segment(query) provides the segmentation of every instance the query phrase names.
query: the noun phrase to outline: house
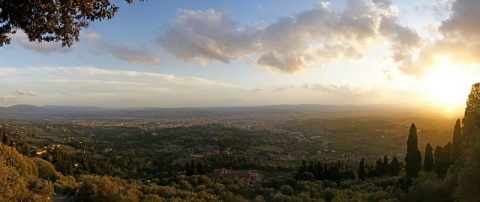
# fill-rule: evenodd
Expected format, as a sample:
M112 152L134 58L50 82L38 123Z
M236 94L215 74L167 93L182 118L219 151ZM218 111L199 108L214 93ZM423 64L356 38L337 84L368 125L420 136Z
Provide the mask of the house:
M246 179L246 181L253 184L254 183L260 183L262 182L264 178L264 174L256 170L237 170L227 169L221 168L223 169L216 169L211 173L207 174L208 177L214 182L219 179L227 178L232 177L238 177Z
M191 158L202 158L206 155L202 154L198 154L190 153L189 156Z
M48 151L44 150L39 150L41 151L37 151L34 153L38 156L40 156L46 153Z

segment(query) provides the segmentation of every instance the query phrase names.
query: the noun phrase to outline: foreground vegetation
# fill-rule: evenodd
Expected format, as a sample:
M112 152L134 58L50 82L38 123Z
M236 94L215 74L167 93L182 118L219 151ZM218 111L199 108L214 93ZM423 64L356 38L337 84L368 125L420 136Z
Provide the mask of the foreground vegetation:
M450 141L441 145L426 143L423 135L434 132L428 130L419 134L415 124L411 125L408 133L402 136L406 144L397 144L398 135L395 129L404 129L403 125L384 123L387 127L379 128L374 121L365 122L349 118L341 118L348 127L344 127L331 120L293 120L285 122L282 130L276 132L261 130L247 130L219 125L211 125L158 129L153 130L139 127L91 127L62 124L46 124L30 125L16 119L16 125L3 125L1 130L3 135L0 149L0 201L47 201L55 197L75 198L79 201L322 201L475 201L479 198L476 188L480 186L479 170L480 148L480 84L475 84L469 97L464 118L456 122L450 132ZM242 170L255 170L263 177L255 181L241 175L232 175L228 177L214 177L213 170L223 168ZM383 150L373 156L374 150L358 147L361 142L374 147L380 143L393 146L394 152ZM342 148L338 134L351 135L350 144ZM329 122L318 129L318 124L305 124L311 122ZM361 140L366 137L370 137L367 142ZM403 152L396 150L403 147Z

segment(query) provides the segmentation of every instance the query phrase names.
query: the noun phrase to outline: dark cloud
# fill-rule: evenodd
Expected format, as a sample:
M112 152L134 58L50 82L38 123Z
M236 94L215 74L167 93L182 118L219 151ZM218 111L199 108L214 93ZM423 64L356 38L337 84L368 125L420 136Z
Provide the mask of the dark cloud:
M451 14L449 18L443 22L439 29L446 37L451 37L460 38L479 41L480 37L480 1L476 0L456 0L453 4L451 10Z
M480 1L474 0L456 0L450 5L448 1L442 5L435 5L434 8L440 10L448 7L452 9L449 17L441 23L438 30L441 37L426 45L417 50L418 53L413 57L410 51L398 51L398 54L394 57L396 61L400 63L400 68L404 73L418 77L422 77L427 69L434 67L439 58L447 58L454 63L467 65L480 63L480 55L478 54L480 50Z

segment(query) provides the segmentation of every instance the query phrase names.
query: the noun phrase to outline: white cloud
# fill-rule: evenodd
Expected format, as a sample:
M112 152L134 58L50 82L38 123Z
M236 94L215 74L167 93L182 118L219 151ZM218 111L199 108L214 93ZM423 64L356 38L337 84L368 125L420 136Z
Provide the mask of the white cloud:
M292 85L286 85L278 87L273 90L275 92L284 92L292 89L295 87Z
M15 103L20 102L20 99L14 96L10 95L0 95L0 102L3 103Z
M130 48L126 46L114 44L115 43L107 42L104 41L99 43L99 45L100 49L106 51L111 54L118 59L132 63L152 65L159 65L160 63L160 59L156 56L149 50L145 48L136 49Z
M61 92L60 95L65 96L75 96L75 93L67 92Z
M439 57L449 58L451 62L463 66L467 66L480 63L480 58L479 54L480 48L480 11L480 1L474 0L460 0L452 1L448 0L443 2L436 1L437 5L427 7L427 9L433 9L435 14L443 17L444 9L451 8L451 13L449 17L441 23L435 31L438 33L438 37L431 42L425 44L417 50L415 54L410 54L412 52L404 51L400 48L396 57L402 61L400 68L405 74L421 77L425 74L426 70L435 66Z
M370 90L359 87L353 87L349 85L348 84L339 86L331 84L330 85L326 85L319 83L307 83L303 84L304 89L308 89L334 95L341 96L341 97L367 100L378 96L378 90L368 89Z
M101 51L104 51L112 55L116 58L130 63L133 63L149 65L160 65L160 59L152 53L149 49L144 47L142 48L133 48L123 45L114 43L106 40L102 38L99 34L95 33L87 33L85 38Z
M16 95L23 96L37 96L37 93L33 91L29 90L16 90L15 93Z
M196 60L201 62L214 61L228 63L234 60L254 56L256 65L281 72L293 73L321 64L347 59L360 59L368 48L381 46L378 42L386 40L391 43L392 56L396 62L402 63L409 55L402 56L402 54L410 52L412 48L417 46L420 38L415 31L398 23L398 9L387 0L376 0L372 3L366 3L362 1L348 1L345 11L339 12L330 9L329 4L321 3L314 8L290 17L283 17L268 25L256 28L241 25L225 13L217 10L200 11L196 10L180 10L178 18L165 26L162 35L157 38L157 44L177 57L186 60Z
M205 11L179 10L180 15L175 22L166 24L163 35L158 37L157 44L161 46L180 59L189 60L197 60L202 61L206 59L214 61L219 61L227 63L237 58L246 56L254 48L255 33L253 29L248 27L240 28L235 20L224 13L219 11L210 9Z
M24 101L38 105L50 104L69 105L102 106L106 107L143 106L221 106L227 104L222 100L238 97L247 97L255 92L253 87L234 84L196 77L188 77L150 72L102 69L94 67L30 67L26 68L0 68L0 83L3 92L15 92L9 97L0 97L10 101L20 98L37 95L34 100L26 100ZM124 99L136 99L136 102L128 102ZM36 89L34 91L28 89Z
M12 43L17 43L22 47L28 50L34 51L38 53L49 55L49 54L57 52L60 53L66 53L71 51L73 49L66 47L62 47L61 43L57 42L41 42L30 41L25 33L21 31L18 31L17 33L11 36L13 42L14 41L18 41Z

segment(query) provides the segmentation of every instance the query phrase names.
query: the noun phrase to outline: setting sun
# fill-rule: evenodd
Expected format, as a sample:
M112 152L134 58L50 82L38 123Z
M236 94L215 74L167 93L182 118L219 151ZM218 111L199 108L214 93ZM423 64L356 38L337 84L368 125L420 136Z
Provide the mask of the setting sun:
M476 82L475 74L468 69L459 67L459 66L448 61L440 61L434 68L427 72L423 80L423 89L428 97L433 101L435 106L444 107L448 112L456 109L463 108L469 92L471 85Z

